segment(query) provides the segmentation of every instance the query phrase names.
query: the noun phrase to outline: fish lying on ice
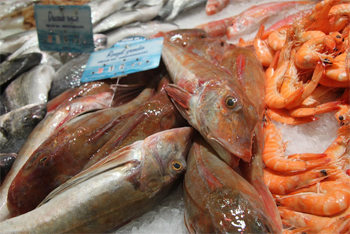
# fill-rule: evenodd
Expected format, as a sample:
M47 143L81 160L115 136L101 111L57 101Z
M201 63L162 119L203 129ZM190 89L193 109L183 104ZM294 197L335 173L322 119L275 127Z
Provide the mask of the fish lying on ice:
M5 61L4 62L0 64L0 87L4 88L5 87L13 80L18 76L36 66L39 64L42 58L42 54L40 53L28 53L30 54L25 54L17 57L11 60Z
M0 116L0 153L17 153L21 148L24 142L35 127L45 116L46 112L46 106L43 104L30 104L9 112L5 114Z
M232 76L223 69L215 65L195 54L188 51L184 48L164 41L162 57L174 84L169 84L166 88L168 95L173 99L176 106L184 117L192 126L198 130L201 134L218 153L221 158L231 166L237 166L239 158L245 161L250 161L252 154L251 155L253 132L255 127L259 121L255 106L239 87L236 87L232 81Z
M149 39L153 35L157 34L157 33L162 31L163 32L174 30L178 28L178 26L172 23L166 23L159 21L151 20L153 21L143 22L138 22L126 25L118 28L107 33L106 34L108 38L108 46L106 47L110 47L124 38L134 36L141 36L145 37Z
M111 14L120 10L124 7L125 0L99 0L97 1L91 1L91 2L87 4L91 9L91 21L92 25L95 25L104 18L105 18Z
M8 111L13 110L26 105L31 104L42 104L48 102L48 94L50 89L53 76L55 72L53 67L49 65L39 65L24 73L18 77L8 85L4 92L3 96L3 103Z
M108 107L111 101L112 95L109 91L103 92L75 99L70 102L62 103L62 105L46 115L44 119L37 125L28 137L18 154L15 162L0 189L0 220L3 220L9 217L10 213L7 204L8 191L11 184L18 172L27 161L34 151L51 135L63 124L76 116L90 111L94 111Z
M199 135L195 137L186 162L188 163L184 181L185 223L187 228L190 233L279 233L273 222L266 211L262 201L254 187L250 184L218 157L216 153L210 145Z
M132 9L124 9L116 12L107 17L94 26L93 31L95 33L103 32L131 23L140 21L141 22L149 21L156 17L163 4L163 0L148 0L146 1L141 1Z
M46 139L32 154L14 178L9 189L7 203L12 215L28 212L33 209L54 189L81 171L94 153L96 153L125 122L131 113L138 109L146 101L154 94L154 86L155 80L133 100L121 106L108 108L78 116L66 123Z
M166 196L186 169L186 157L192 141L193 129L189 127L183 127L160 132L150 136L142 141L138 141L117 151L71 179L51 193L36 209L26 214L0 222L0 229L2 233L16 232L39 233L47 233L78 232L82 233L89 232L106 232L119 227L141 215L159 203L160 199Z
M73 59L66 63L57 70L53 75L51 87L49 93L49 99L53 99L54 98L65 91L72 88L77 87L81 85L80 80L90 56L90 54L82 54L77 57Z
M37 34L36 30L27 30L22 32L21 32L5 37L0 39L0 49L1 53L13 53L18 49L27 41L33 37L35 37Z

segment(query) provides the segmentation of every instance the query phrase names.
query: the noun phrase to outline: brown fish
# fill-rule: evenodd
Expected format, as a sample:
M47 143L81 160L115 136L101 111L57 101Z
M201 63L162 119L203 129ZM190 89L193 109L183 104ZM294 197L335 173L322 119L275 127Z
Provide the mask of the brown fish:
M138 109L154 92L154 86L157 80L153 80L147 88L136 98L132 101L119 107L109 108L77 117L62 126L36 149L14 179L10 187L8 195L8 201L10 210L13 216L27 212L33 209L54 189L81 171L90 157L100 149L126 120L128 114Z
M187 163L187 170L185 174L184 185L185 221L187 228L190 233L278 233L277 229L267 213L263 202L254 187L218 157L217 153L214 150L199 134L195 139L188 156Z
M176 106L184 117L192 126L198 130L201 134L218 153L221 158L232 167L237 166L237 162L240 157L245 161L250 161L251 155L253 131L259 120L255 106L242 90L232 80L232 76L224 69L211 63L205 59L179 46L164 41L162 56L165 64L174 83L167 86L166 90L169 96L173 99Z
M88 168L95 163L113 152L138 140L142 140L149 136L158 132L173 128L180 127L188 125L185 119L181 115L168 97L164 88L170 81L170 77L166 76L160 81L157 93L141 106L125 124L115 134L97 153L93 155L84 168Z

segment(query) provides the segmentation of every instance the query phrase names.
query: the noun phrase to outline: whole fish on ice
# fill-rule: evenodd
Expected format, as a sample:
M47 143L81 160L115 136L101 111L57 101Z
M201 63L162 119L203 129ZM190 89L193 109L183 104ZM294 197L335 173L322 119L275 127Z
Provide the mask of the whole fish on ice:
M10 212L7 205L7 199L9 188L16 175L32 154L40 145L62 125L75 117L85 113L109 107L112 96L111 92L105 91L102 92L82 97L80 98L76 98L70 102L63 103L53 111L47 114L43 120L37 125L28 137L18 154L15 162L0 189L0 220L4 220L10 216ZM93 89L97 90L98 88Z
M50 89L53 76L55 72L53 67L49 65L39 65L24 73L18 77L8 85L4 92L3 96L3 103L8 111L13 110L26 105L31 104L42 104L48 102L48 94Z
M20 32L0 39L0 49L1 53L13 53L18 49L27 41L32 38L36 36L37 34L36 30L25 30L27 31Z
M251 158L252 141L254 129L259 121L255 106L243 92L240 87L236 87L232 81L232 76L223 69L211 63L205 59L179 46L164 41L162 56L164 62L174 83L167 86L166 90L169 96L173 99L176 106L191 125L199 131L202 135L218 153L221 158L231 166L237 166L239 158L249 162Z
M76 117L63 125L43 142L32 154L22 168L21 168L12 182L8 194L8 206L13 216L17 214L25 213L33 209L54 189L81 171L94 153L96 153L125 122L131 113L138 109L154 92L154 81L133 100L121 106L108 108Z
M42 58L42 54L40 53L28 53L30 54L25 54L17 57L11 60L5 61L4 62L0 64L0 87L3 88L5 87L13 80L18 76L36 66L39 64Z
M141 1L132 9L124 9L116 12L107 17L94 26L93 31L95 33L103 32L128 24L139 21L143 22L151 20L156 17L163 4L163 0L148 0L146 1Z
M29 104L0 116L0 153L17 153L21 148L27 138L32 131L39 122L45 117L46 111L46 106L43 104Z
M188 167L185 174L184 184L185 222L187 228L190 233L278 233L277 229L267 213L262 201L254 187L250 184L218 157L212 147L198 134L194 140L187 159Z
M193 129L189 127L183 127L160 132L150 136L142 141L138 141L117 151L88 169L83 171L56 189L34 210L26 214L0 222L0 230L4 233L12 232L44 233L81 232L79 233L94 232L102 233L117 228L138 217L153 207L172 190L175 184L186 169L186 157L192 141Z

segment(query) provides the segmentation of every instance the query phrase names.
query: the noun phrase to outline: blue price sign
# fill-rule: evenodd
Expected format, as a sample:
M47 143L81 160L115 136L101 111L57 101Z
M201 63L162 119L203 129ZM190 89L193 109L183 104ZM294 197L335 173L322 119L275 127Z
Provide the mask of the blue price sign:
M34 9L36 25L39 43L39 48L44 51L74 52L84 53L94 52L94 47L91 17L91 10L89 6L85 5L81 6L51 5L35 5Z

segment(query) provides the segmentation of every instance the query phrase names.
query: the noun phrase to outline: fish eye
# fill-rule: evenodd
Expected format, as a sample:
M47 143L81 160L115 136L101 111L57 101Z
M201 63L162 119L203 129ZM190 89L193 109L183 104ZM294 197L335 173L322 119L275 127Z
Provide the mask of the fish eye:
M43 157L41 160L40 158L40 163L43 163L47 158L47 156Z
M229 108L231 109L235 107L237 100L237 99L231 96L228 96L225 101L225 105Z
M177 171L182 169L182 164L180 163L181 162L176 161L172 162L172 167L174 170L178 170Z

